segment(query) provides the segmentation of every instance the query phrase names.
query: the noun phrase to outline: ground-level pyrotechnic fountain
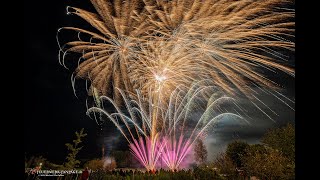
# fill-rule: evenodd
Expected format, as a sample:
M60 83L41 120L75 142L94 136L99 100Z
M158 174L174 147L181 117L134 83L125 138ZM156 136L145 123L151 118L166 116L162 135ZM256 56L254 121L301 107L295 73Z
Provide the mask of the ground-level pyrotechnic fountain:
M125 106L125 111L117 106L111 98L104 96L100 97L101 107L93 107L88 109L88 114L99 114L96 119L97 123L101 123L108 119L112 121L128 142L132 153L147 170L153 171L160 168L160 162L165 164L170 170L180 169L182 164L185 166L192 163L185 160L197 139L206 135L209 129L221 120L232 118L238 118L244 120L239 112L243 111L237 103L235 99L222 95L214 86L204 85L205 80L193 84L190 88L178 87L172 92L169 100L166 104L165 102L154 101L154 98L144 98L137 90L136 97L131 97L118 88L123 98ZM103 107L103 103L109 103L114 106L115 112L111 113L107 112ZM227 109L235 109L239 110L234 112ZM155 107L157 110L155 113Z

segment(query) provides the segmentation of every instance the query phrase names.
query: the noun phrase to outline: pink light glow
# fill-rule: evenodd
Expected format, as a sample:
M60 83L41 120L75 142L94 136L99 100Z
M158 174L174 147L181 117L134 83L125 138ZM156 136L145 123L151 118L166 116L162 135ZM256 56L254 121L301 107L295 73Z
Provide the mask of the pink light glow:
M106 101L115 107L116 112L110 113L99 107L91 107L87 113L99 113L100 120L102 120L102 115L106 116L119 130L128 142L131 152L139 162L148 171L154 172L156 169L163 168L163 164L171 170L176 170L187 167L194 161L190 155L194 142L200 138L204 138L210 128L223 119L230 119L230 117L243 119L238 112L243 110L237 106L235 110L237 114L225 110L221 111L220 105L223 103L231 103L236 106L236 101L232 98L224 96L220 97L216 93L216 89L211 86L204 85L200 82L196 82L191 88L186 89L179 87L170 95L170 101L167 103L163 103L150 95L149 99L144 99L142 95L137 91L137 100L131 99L122 91L118 89L123 98L127 111L125 114L110 97L104 96L100 97L101 101ZM202 102L203 95L207 93L212 93L207 102ZM219 112L214 109L219 107ZM97 123L101 122L96 119Z
M186 139L182 134L177 142L176 138L175 140L174 138L165 142L168 142L166 143L162 152L162 158L167 167L172 170L176 170L180 168L182 163L188 164L188 162L184 161L186 156L187 155L188 155L191 149L192 145L190 139Z
M148 170L155 171L157 162L160 158L161 153L160 153L163 149L164 148L164 144L166 144L166 140L164 138L161 142L156 136L152 141L149 137L145 137L145 139L144 140L141 136L138 140L136 139L133 140L133 143L130 143L129 146L130 148L132 153L141 164Z
M132 153L141 164L149 171L149 170L153 171L158 168L162 168L162 162L160 163L159 161L163 161L166 166L171 170L176 170L180 169L182 165L187 165L190 163L185 161L185 158L189 153L192 147L192 143L191 143L190 139L186 139L182 134L178 140L171 138L165 137L161 140L156 137L153 141L148 137L144 138L140 137L139 139L134 139L133 142L129 146Z

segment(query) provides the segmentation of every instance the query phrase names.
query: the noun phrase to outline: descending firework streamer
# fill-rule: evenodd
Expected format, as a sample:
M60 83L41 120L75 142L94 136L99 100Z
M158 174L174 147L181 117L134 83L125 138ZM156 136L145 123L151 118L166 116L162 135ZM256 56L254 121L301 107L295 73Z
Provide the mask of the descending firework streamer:
M116 88L122 88L128 91L133 91L128 75L127 68L135 59L138 49L137 45L145 40L151 28L150 24L146 22L147 16L146 9L144 9L140 0L125 1L119 0L112 1L98 0L90 0L97 12L97 14L78 8L72 7L67 7L67 14L73 14L82 18L97 30L97 32L92 32L84 29L73 27L64 27L59 29L58 33L62 30L71 30L78 33L78 39L69 42L61 46L57 33L57 38L60 49L59 54L60 63L65 67L65 59L68 53L73 52L81 54L78 62L78 66L75 72L75 76L72 76L72 84L75 85L75 77L79 78L83 78L91 81L90 90L87 92L91 95L94 88L99 95L104 95L113 96L116 101L120 100L120 95Z
M204 85L205 80L194 84L188 89L183 86L179 86L173 90L167 103L155 101L152 94L147 99L143 97L139 91L137 91L137 97L132 99L121 90L119 91L123 98L124 103L126 107L126 112L122 111L111 98L104 96L100 97L101 101L112 104L117 112L111 113L107 112L103 107L90 107L87 112L89 115L98 113L103 115L96 119L97 123L102 123L105 117L112 121L126 139L133 154L147 170L155 170L159 165L159 160L163 161L170 170L179 169L182 163L187 164L184 160L189 153L195 141L201 136L205 136L213 126L221 120L240 119L244 120L241 116L242 109L233 98L224 96L214 86ZM154 110L156 106L157 111Z
M91 81L91 89L95 88L99 95L113 96L117 104L121 96L117 88L121 88L134 93L134 89L140 89L143 96L147 96L152 83L167 77L166 82L162 84L166 93L162 93L163 101L167 101L178 83L189 87L194 80L211 79L211 83L220 88L229 96L243 94L248 97L256 104L261 102L251 94L255 93L252 87L257 86L265 91L278 91L280 85L268 78L267 73L273 73L284 72L294 77L294 69L281 52L294 51L294 10L290 8L294 1L289 0L240 0L236 1L216 0L174 0L170 1L148 0L133 0L129 1L115 0L111 1L99 0L91 0L98 14L77 8L67 7L68 14L78 15L92 25L97 31L93 32L79 28L71 27L65 27L61 29L72 30L79 33L79 39L67 43L60 47L60 57L63 65L68 52L81 53L81 62L75 72L75 77L84 78ZM286 98L272 92L282 101ZM86 40L81 35L90 35ZM74 77L72 81L74 86Z

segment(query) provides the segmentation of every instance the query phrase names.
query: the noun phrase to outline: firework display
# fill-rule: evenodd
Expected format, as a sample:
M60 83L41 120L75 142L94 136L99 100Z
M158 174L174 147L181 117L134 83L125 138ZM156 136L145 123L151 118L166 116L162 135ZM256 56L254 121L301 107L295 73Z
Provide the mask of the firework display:
M119 88L132 92L136 89L140 89L144 93L157 83L157 76L161 78L168 95L162 94L163 98L168 98L170 93L179 83L190 87L190 83L196 80L209 79L217 86L221 87L225 92L231 95L242 93L250 97L253 92L250 87L253 83L262 87L276 89L280 86L265 76L266 72L275 72L282 71L294 77L294 70L286 61L285 56L278 52L285 50L294 51L294 42L288 40L294 38L294 11L283 6L289 1L277 0L244 0L236 1L214 0L176 0L172 1L142 0L129 1L115 0L111 2L102 0L91 0L97 11L97 15L82 9L69 7L67 9L68 14L78 15L92 25L98 31L94 32L74 27L64 27L59 30L72 30L81 34L85 34L91 36L86 40L80 38L61 46L60 55L61 63L64 64L68 52L76 52L81 54L81 62L75 72L75 77L84 78L91 81L91 87L96 88L99 95L113 96L116 100L121 95L114 89Z
M63 27L58 30L57 38L60 49L59 54L59 62L65 67L70 53L77 53L79 57L78 65L72 77L72 85L74 86L76 77L88 80L90 84L88 94L94 96L97 106L88 108L87 115L93 115L99 124L107 120L111 120L128 142L132 153L146 169L153 171L159 167L159 161L163 161L168 168L172 170L180 169L183 164L191 164L186 159L196 140L207 135L208 131L220 120L234 118L247 122L242 116L246 112L237 102L237 97L244 96L258 109L271 119L270 115L256 104L260 103L274 113L265 103L258 98L254 89L258 89L275 97L292 109L294 102L279 92L281 85L269 78L271 74L284 73L293 78L295 74L294 67L288 61L287 56L281 52L294 51L294 10L289 8L293 2L285 0L174 0L170 1L162 0L115 0L111 1L99 0L90 0L97 12L96 13L73 7L67 7L67 13L77 15L89 23L95 30L91 31L75 27ZM79 37L64 44L60 43L60 34L63 30L77 32ZM116 112L110 112L104 108L106 103L113 106Z
M167 103L161 103L151 98L147 99L143 98L141 94L137 92L138 100L130 99L123 91L119 90L125 104L125 110L120 109L111 98L104 96L100 97L102 104L101 108L97 107L92 107L88 109L88 115L95 117L98 124L103 123L106 118L112 121L126 139L130 145L130 148L135 156L147 170L155 170L161 157L164 163L172 170L179 169L180 163L189 163L183 161L188 154L196 140L200 137L204 137L211 128L217 123L225 118L228 119L233 118L245 121L241 116L242 109L233 98L221 95L217 89L212 86L204 85L203 80L194 84L188 89L180 86L172 92ZM110 113L105 110L103 105L107 103L112 104L117 112ZM100 116L92 116L92 114L100 114Z

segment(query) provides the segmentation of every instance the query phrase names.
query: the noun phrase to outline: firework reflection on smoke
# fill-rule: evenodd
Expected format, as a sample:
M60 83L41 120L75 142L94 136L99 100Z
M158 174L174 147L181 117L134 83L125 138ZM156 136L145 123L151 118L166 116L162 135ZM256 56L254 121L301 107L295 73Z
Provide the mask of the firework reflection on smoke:
M103 168L106 169L113 169L115 166L115 159L112 157L105 157L101 160L103 160Z
M109 113L105 109L97 107L92 107L88 109L88 114L97 113L104 115L99 119L95 119L99 123L103 123L106 116L110 120L111 120L126 139L133 154L147 170L154 170L159 167L160 159L170 169L179 169L182 162L188 165L188 162L184 162L185 158L189 153L196 140L201 136L205 136L211 131L208 131L221 120L227 120L231 118L245 120L241 117L240 110L235 99L223 95L213 86L205 85L207 81L200 81L192 85L190 89L179 86L172 92L168 102L159 104L159 100L154 102L152 98L145 99L138 91L135 98L131 99L123 91L119 89L121 95L122 94L125 105L125 111L119 108L112 99L104 96L100 97L101 101L105 101L112 104L117 111L113 113ZM228 109L235 109L239 110L233 112ZM153 109L157 107L157 114ZM155 126L153 123L157 123Z

